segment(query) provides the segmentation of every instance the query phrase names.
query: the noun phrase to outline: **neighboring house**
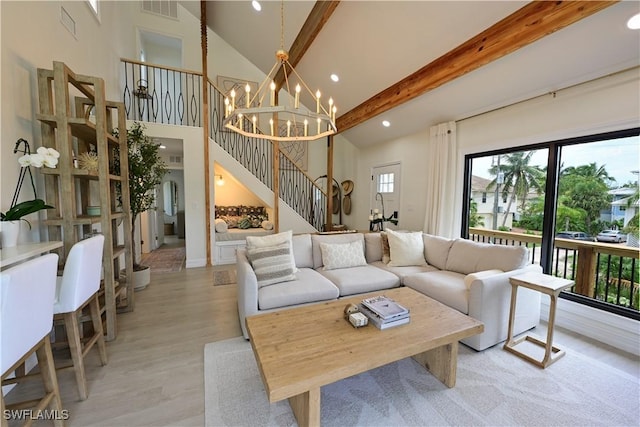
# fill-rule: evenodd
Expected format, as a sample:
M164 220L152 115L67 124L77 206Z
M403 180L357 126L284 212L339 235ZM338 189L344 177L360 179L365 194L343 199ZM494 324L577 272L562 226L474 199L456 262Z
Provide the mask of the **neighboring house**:
M495 186L490 188L488 187L492 180L473 175L471 189L472 201L476 203L477 207L477 215L481 218L484 225L483 228L493 229L493 225L494 219L496 190ZM502 226L505 213L508 202L508 198L499 193L497 207L497 224L496 228ZM511 228L517 206L517 197L512 204L511 209L505 223L505 227Z
M622 221L625 226L636 213L638 209L638 200L630 206L628 206L630 198L636 191L636 189L629 187L622 187L608 191L608 192L613 198L609 209L601 212L600 219L609 222L618 221Z

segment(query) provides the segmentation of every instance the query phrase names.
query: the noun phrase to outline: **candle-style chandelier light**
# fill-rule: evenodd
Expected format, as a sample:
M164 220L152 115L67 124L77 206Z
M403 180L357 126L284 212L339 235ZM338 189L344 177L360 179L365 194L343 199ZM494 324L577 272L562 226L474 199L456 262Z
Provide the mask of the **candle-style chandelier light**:
M281 1L281 29L280 48L276 53L276 62L269 73L259 86L256 93L252 93L249 82L245 87L244 105L237 105L236 100L239 96L233 89L225 99L225 117L223 124L226 128L249 137L269 139L275 141L311 141L337 133L335 122L336 107L332 98L328 98L328 108L323 105L320 91L312 92L289 62L289 55L284 49L284 1ZM284 85L288 93L294 95L289 97L280 103L276 91L275 77L281 67L284 75ZM310 111L301 102L301 96L309 95L315 105L315 111ZM294 75L297 83L293 92L290 89L291 79Z

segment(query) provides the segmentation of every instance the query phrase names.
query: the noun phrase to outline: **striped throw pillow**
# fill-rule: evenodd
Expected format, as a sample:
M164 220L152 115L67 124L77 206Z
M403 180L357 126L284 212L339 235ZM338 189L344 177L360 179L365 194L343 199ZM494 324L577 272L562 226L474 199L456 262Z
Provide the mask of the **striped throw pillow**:
M250 262L256 275L259 288L269 285L286 281L296 280L291 259L291 248L289 242L285 242L272 246L248 248L247 253Z

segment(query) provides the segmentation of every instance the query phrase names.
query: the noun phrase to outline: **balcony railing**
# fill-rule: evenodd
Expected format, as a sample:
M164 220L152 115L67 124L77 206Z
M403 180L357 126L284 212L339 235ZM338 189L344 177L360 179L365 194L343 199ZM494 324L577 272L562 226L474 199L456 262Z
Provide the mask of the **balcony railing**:
M621 309L630 317L640 318L640 270L639 265L640 251L636 248L623 245L556 238L554 244L552 275L576 281L574 286L566 292L585 297L605 304L602 308L617 312ZM469 228L470 240L506 245L523 245L529 248L533 265L540 262L542 237L537 235L498 231L480 228Z
M142 62L122 59L124 84L123 97L127 119L139 121L187 126L202 127L202 93L203 87L201 74L190 71Z

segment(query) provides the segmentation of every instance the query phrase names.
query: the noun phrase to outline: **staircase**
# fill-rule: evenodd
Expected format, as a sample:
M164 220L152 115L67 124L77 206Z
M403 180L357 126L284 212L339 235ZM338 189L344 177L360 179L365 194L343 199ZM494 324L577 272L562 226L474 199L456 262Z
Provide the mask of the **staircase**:
M204 86L201 73L128 60L122 60L125 81L123 95L127 119L140 121L187 126L202 126L201 112L202 100L201 88L206 87L209 97L210 138L239 165L259 181L271 194L271 198L266 197L264 192L252 185L248 187L258 194L264 200L273 200L273 192L277 178L278 182L280 206L284 204L287 208L280 216L288 216L294 213L307 223L310 231L323 230L326 219L327 193L293 161L283 152L278 151L279 167L278 177L274 177L274 145L270 140L246 137L226 129L222 126L224 111L224 96L208 79ZM246 186L252 179L242 179ZM222 165L229 170L229 164ZM222 156L228 161L228 156Z

